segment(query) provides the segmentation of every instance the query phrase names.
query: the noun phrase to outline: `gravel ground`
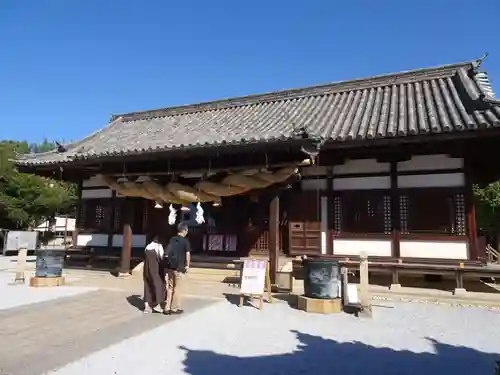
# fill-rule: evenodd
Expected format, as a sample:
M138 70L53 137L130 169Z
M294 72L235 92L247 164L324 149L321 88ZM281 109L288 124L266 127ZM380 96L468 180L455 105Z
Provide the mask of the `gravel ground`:
M460 373L472 374L493 374L494 360L500 360L500 316L499 310L378 301L374 307L373 318L356 318L347 314L317 315L294 310L285 303L266 304L261 312L250 307L239 308L224 300L197 312L107 348L51 373L57 375L117 374L121 375L152 374L180 374L203 375L219 374L262 375L328 374L337 373L345 375L369 373L374 374L431 374L450 375Z
M11 272L0 272L0 310L2 310L29 304L51 300L58 298L71 296L96 290L98 288L76 287L62 286L50 288L32 288L28 286L28 279L30 275L28 273L25 285L9 285L13 281L15 274Z

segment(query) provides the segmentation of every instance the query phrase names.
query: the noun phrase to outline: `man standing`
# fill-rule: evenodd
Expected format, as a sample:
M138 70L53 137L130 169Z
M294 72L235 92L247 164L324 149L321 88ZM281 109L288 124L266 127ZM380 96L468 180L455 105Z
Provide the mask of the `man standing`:
M182 279L189 269L190 263L190 255L191 247L189 242L186 238L188 231L188 227L186 223L182 222L177 226L178 231L177 235L171 238L167 247L166 254L167 282L167 298L164 313L168 315L173 314L179 314L183 312L182 308L180 306L180 300L179 289L182 283Z

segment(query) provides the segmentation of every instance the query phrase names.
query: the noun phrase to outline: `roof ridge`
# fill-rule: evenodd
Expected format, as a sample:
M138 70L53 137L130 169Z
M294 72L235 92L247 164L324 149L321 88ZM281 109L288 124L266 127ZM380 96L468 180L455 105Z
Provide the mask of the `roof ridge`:
M119 123L123 119L119 116L116 118L112 119L112 121L108 123L103 127L93 132L89 135L78 141L71 143L66 146L66 152L60 152L55 149L48 151L40 153L26 154L22 154L22 158L18 158L23 160L27 160L54 154L65 154L69 155L73 152L83 143L93 138L98 135L104 131L109 129L112 126Z
M244 96L170 107L158 109L133 112L116 115L112 115L112 121L119 117L124 121L130 121L161 117L178 115L195 112L201 112L239 106L249 105L275 101L296 99L301 97L325 95L354 89L359 90L376 87L396 84L409 83L415 80L439 78L455 74L458 69L466 67L473 70L474 66L474 61L465 62L411 70L377 75L349 80L338 81L326 84L316 85L299 88L288 89L258 94L253 94Z
M491 99L497 101L499 100L497 99L487 72L485 71L477 71L475 75L474 76L475 81L482 93L485 97L485 99Z

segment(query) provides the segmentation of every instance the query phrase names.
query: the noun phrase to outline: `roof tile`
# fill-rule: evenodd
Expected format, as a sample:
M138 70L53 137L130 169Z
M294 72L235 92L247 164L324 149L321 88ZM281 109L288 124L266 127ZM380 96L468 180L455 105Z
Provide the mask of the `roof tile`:
M115 117L108 126L81 141L67 147L68 151L64 153L51 152L26 156L17 160L17 164L51 164L67 163L80 159L136 153L173 150L181 148L210 147L227 144L239 144L293 139L296 128L305 127L309 134L335 142L340 142L456 132L500 127L500 102L491 97L486 75L476 72L474 63L465 63L307 88L160 110L127 114Z

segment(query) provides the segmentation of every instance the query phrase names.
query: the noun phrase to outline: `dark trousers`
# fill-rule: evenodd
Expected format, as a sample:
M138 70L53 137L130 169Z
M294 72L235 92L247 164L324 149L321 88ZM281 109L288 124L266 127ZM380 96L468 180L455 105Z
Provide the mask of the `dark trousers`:
M145 256L143 272L144 286L144 301L152 307L165 302L166 296L165 273L162 260L160 260L155 250L145 250Z

